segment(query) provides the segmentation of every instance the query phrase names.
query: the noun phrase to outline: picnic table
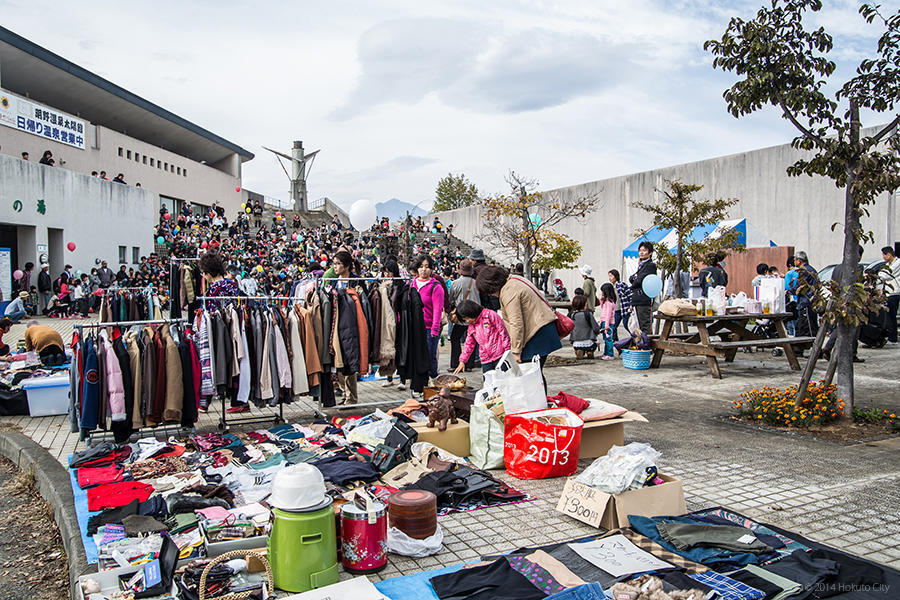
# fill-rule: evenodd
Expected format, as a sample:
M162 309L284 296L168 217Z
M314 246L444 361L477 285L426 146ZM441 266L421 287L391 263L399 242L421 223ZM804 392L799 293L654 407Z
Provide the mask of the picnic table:
M654 317L662 321L662 327L659 336L652 336L653 354L650 367L655 368L659 366L665 353L670 352L705 356L710 371L713 377L720 379L721 375L718 359L722 358L731 363L739 349L764 347L781 348L792 370L801 370L794 349L794 345L805 345L814 342L814 337L792 337L787 334L784 323L795 316L790 313L740 313L710 316L691 315L687 316L672 316L657 312ZM749 328L749 322L765 318L773 323L778 337L769 338L755 332ZM681 323L696 326L696 333L672 334L675 323ZM714 335L720 337L720 341L713 340Z

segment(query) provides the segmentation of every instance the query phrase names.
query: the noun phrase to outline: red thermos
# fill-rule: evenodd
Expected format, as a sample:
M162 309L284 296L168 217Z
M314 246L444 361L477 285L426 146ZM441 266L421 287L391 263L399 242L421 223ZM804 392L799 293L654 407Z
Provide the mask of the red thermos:
M341 525L342 563L346 571L358 574L374 573L383 569L387 563L387 536L388 522L386 504L373 500L368 500L365 510L351 501L341 507Z

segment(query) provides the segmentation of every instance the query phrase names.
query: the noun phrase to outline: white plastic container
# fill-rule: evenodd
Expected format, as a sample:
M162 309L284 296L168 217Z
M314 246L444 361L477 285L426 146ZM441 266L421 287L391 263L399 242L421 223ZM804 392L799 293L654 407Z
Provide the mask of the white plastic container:
M21 385L26 392L29 409L29 413L31 417L58 415L68 414L70 381L67 373L63 375L24 380Z

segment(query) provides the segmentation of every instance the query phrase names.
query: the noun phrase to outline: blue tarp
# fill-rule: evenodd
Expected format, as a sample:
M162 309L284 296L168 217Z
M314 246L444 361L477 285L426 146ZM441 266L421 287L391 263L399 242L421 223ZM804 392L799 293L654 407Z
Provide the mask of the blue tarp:
M88 565L98 563L98 550L92 537L88 536L86 532L89 518L97 514L101 511L89 512L86 491L81 489L77 481L77 469L73 469L69 468L70 481L74 498L74 502L77 518ZM73 455L69 455L67 463L71 463Z

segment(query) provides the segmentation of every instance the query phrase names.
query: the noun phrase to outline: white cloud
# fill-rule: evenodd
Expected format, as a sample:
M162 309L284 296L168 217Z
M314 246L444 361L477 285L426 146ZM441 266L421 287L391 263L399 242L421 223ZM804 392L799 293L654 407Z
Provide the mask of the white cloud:
M256 153L257 158L244 166L244 186L266 194L285 198L288 185L281 167L260 146L288 150L293 139L303 139L307 150L321 149L308 181L311 199L325 196L346 204L363 197L379 201L394 197L428 206L438 179L448 172L464 172L485 193L505 192L503 177L510 167L554 187L786 142L794 131L771 110L738 121L727 115L721 94L735 79L711 68L711 57L702 50L704 40L721 36L731 15L750 18L765 0L722 2L640 0L621 2L586 0L458 0L451 3L401 0L257 3L245 0L139 3L93 1L87 11L83 5L36 0L4 4L4 26L144 97ZM856 13L856 0L833 0L814 19L835 34L835 55L842 78L873 48L872 30Z

